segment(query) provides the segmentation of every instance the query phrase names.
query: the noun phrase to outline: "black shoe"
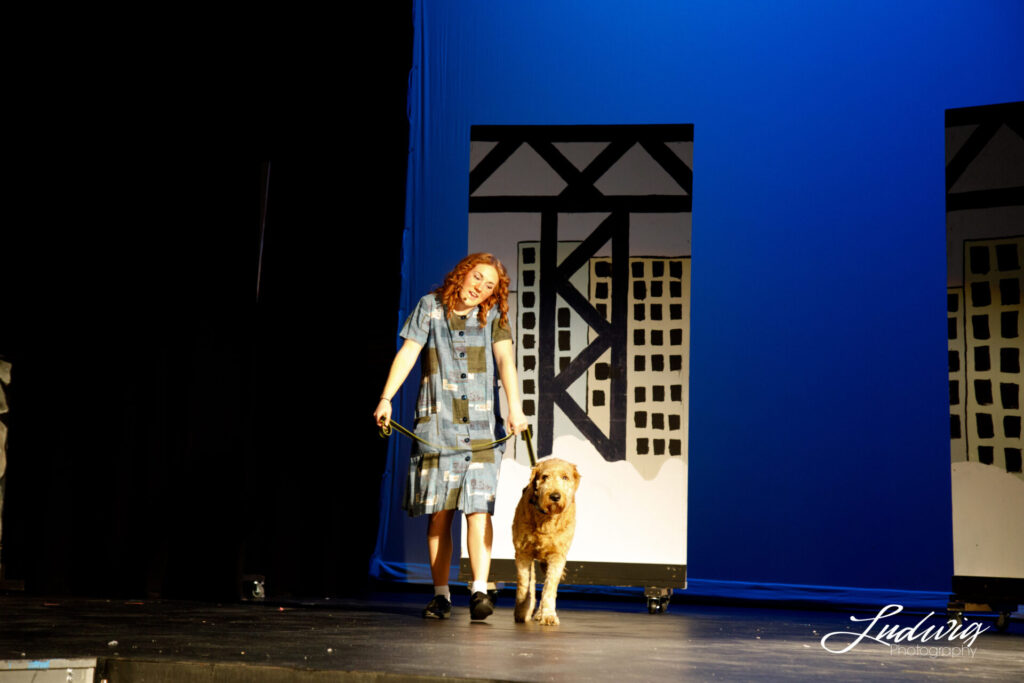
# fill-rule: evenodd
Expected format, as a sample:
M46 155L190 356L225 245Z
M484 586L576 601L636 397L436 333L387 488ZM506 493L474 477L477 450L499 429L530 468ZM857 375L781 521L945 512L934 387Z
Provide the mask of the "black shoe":
M443 596L436 594L423 611L423 617L430 619L446 619L450 617L451 613L451 602Z
M476 620L481 620L485 619L493 613L494 609L493 601L487 593L477 591L471 595L470 602L471 619Z

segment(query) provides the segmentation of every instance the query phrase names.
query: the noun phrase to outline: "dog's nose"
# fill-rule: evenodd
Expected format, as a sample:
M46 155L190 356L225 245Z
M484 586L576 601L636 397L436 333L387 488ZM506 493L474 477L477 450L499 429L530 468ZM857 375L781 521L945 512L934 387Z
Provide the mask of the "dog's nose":
M561 497L561 494L557 492L549 494L549 497L551 501L556 502L560 501Z

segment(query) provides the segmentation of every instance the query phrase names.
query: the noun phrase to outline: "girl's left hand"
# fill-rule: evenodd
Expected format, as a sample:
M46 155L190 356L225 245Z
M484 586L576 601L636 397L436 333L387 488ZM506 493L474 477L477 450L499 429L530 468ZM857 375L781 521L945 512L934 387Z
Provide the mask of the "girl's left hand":
M525 415L521 409L514 409L510 411L508 422L509 428L512 434L518 434L524 431L528 428L528 422Z

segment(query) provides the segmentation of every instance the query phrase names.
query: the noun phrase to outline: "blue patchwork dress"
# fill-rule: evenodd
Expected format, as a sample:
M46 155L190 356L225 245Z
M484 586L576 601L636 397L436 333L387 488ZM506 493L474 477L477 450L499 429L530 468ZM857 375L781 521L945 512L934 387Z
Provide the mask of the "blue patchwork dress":
M415 434L432 445L414 441L403 505L412 517L455 508L469 514L483 511L493 515L498 474L505 443L481 450L472 450L506 435L497 398L497 380L492 346L494 342L511 339L511 332L499 324L500 315L496 305L488 311L487 324L480 325L476 308L465 316L454 314L448 320L442 302L432 293L422 298L403 326L400 336L423 345L421 382L416 409Z

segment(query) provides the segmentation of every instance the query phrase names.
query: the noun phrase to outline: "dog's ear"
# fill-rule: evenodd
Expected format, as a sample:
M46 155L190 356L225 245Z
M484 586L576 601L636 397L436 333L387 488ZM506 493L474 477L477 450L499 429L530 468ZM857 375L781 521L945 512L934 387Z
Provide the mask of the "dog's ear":
M538 484L539 472L539 465L534 467L531 471L530 482L528 487L535 490Z
M581 476L575 464L573 464L572 468L575 485L576 483L577 487L581 479Z
M529 500L531 504L536 504L537 501L536 490L538 474L538 468L535 466L531 471L530 481L523 490L523 494L525 497L529 493Z

